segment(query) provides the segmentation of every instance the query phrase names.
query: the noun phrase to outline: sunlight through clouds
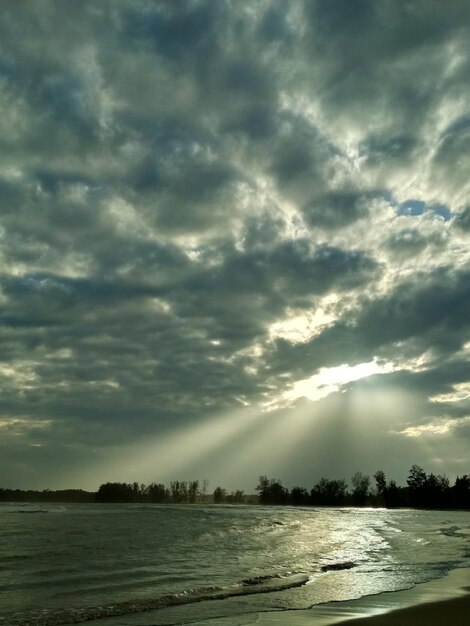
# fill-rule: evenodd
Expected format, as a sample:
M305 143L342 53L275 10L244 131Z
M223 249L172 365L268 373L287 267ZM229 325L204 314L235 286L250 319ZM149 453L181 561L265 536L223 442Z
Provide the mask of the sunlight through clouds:
M272 341L278 338L285 339L294 344L307 341L318 335L329 325L333 322L336 317L334 313L328 311L328 303L325 303L325 308L321 307L317 308L313 313L308 312L293 316L274 323L268 328L269 338ZM333 295L329 300L334 303L338 298Z
M452 387L453 390L447 393L430 396L429 400L432 402L444 403L449 402L460 402L470 398L470 383L467 382L463 383L454 384Z
M266 416L258 415L246 408L228 413L223 416L212 417L174 432L161 434L149 441L139 442L123 451L108 450L107 461L99 463L90 470L90 477L97 474L114 479L143 476L142 480L170 480L177 477L185 479L193 474L194 468L204 459L226 445L234 442L246 432L253 431Z
M35 430L13 443L0 442L0 468L25 487L65 479L62 466L68 459L75 484L128 476L120 464L138 480L160 474L206 468L211 479L228 464L257 468L257 460L291 459L299 481L317 471L313 457L297 462L296 453L325 426L324 447L347 425L358 455L372 460L376 450L395 447L406 463L459 456L467 440L449 442L455 429L441 435L442 449L420 447L418 459L404 430L462 418L468 399L469 263L469 15L468 2L453 0L451 10L441 2L377 2L281 0L152 2L140 0L67 3L50 0L35 3L3 2L0 24L0 198L0 419L17 415L33 423L51 419L55 427L41 430L41 448L30 450Z
M352 366L345 364L329 368L321 368L318 373L309 378L295 382L290 390L284 393L283 398L289 401L293 401L301 397L305 397L313 401L319 400L333 393L341 390L341 387L351 382L366 378L373 375L386 373L392 371L391 364L379 365L375 359L373 361L362 363Z
M443 435L448 433L454 429L463 426L470 426L470 417L463 418L450 420L448 419L437 420L430 423L414 427L409 427L399 433L408 437L415 438L427 435Z

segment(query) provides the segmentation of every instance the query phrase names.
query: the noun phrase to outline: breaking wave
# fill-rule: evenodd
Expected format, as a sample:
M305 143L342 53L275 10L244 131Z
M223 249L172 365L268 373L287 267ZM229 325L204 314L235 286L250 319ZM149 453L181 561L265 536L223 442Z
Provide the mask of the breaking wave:
M13 614L7 617L0 617L0 626L58 626L66 624L74 624L94 620L128 615L199 602L215 600L221 600L233 597L276 592L303 586L309 581L309 576L301 573L294 574L289 573L285 575L261 576L244 580L239 583L222 588L210 587L199 589L191 589L175 594L166 595L158 597L91 607L64 609L43 609L39 611L31 611Z

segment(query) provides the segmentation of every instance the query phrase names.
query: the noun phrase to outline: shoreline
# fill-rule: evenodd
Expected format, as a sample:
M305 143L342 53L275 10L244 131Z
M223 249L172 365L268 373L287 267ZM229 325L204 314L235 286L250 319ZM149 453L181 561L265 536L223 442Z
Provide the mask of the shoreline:
M415 605L400 609L393 610L389 612L375 616L367 616L360 618L340 622L338 626L422 626L431 624L434 626L446 626L450 624L453 626L468 626L470 611L470 592L465 595L451 599Z
M252 622L259 626L281 626L287 623L291 626L330 626L334 625L345 626L412 626L429 625L438 626L442 625L467 626L470 613L470 568L455 568L443 577L419 584L406 590L385 592L347 601L331 602L314 606L310 609L264 613L258 614L257 619Z

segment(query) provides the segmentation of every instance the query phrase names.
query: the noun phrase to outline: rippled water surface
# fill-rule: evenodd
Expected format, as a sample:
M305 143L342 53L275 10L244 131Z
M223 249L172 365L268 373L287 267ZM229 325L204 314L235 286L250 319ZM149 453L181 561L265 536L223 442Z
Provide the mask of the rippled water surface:
M218 507L139 505L23 505L1 504L0 512L0 625L13 626L20 624L32 626L77 623L120 625L189 623L206 618L241 616L259 611L304 608L326 601L348 599L386 590L400 589L443 575L453 567L470 566L470 514L463 512L446 512L399 510L283 508L273 507Z

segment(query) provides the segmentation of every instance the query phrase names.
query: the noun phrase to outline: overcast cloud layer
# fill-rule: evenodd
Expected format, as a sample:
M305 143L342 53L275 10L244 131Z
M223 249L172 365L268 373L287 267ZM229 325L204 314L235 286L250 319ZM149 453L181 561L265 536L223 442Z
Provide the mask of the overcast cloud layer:
M470 207L470 3L465 0L298 0L58 1L4 2L0 28L0 487L95 487L105 480L167 481L172 478L197 478L252 492L260 473L279 476L287 484L313 485L322 475L348 478L357 468L368 473L380 468L402 482L412 462L451 476L470 472L469 257Z

